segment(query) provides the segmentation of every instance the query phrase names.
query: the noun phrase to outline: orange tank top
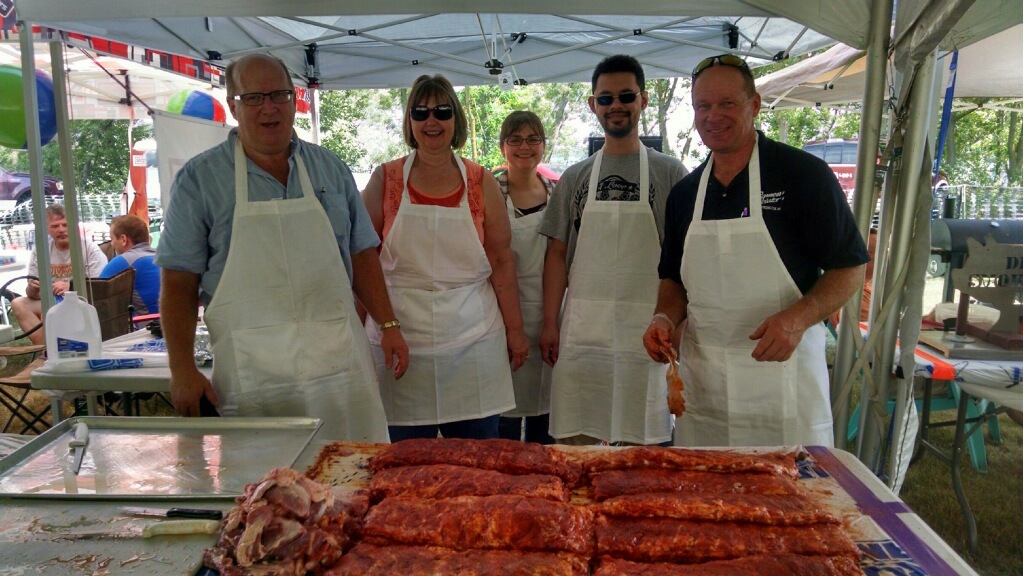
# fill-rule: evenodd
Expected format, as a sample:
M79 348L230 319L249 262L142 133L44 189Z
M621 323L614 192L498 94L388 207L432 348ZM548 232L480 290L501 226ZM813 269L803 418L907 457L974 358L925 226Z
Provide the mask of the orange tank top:
M382 242L386 239L400 207L404 185L403 176L403 168L406 157L402 157L388 162L382 165L383 183L383 233ZM482 182L484 173L484 167L467 159L463 159L466 168L469 191L468 201L473 222L482 245L484 241L484 219ZM424 195L409 185L410 203L422 205L431 205L454 208L459 206L465 187L461 184L444 196L438 197Z

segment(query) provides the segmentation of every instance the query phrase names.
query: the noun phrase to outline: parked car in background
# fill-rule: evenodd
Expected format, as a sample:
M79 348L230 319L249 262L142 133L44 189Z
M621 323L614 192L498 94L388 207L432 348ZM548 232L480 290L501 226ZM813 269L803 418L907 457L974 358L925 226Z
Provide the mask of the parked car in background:
M836 176L848 200L852 204L856 180L858 139L830 139L809 141L801 148L817 157L822 158L830 167ZM940 171L938 177L934 178L932 184L932 193L933 199L931 214L933 218L939 217L943 211L943 205L950 187L946 175ZM876 175L876 186L880 185L884 178L881 166Z
M556 182L560 179L561 174L550 166L541 163L537 168L537 172L542 176ZM492 174L497 177L499 175L507 171L507 165L502 165L492 169Z
M824 160L832 169L848 199L851 203L856 181L857 155L859 141L855 139L830 139L826 140L816 140L807 142L801 149Z
M19 172L10 172L0 166L0 202L7 201L12 201L16 204L24 203L31 198L32 187L30 174ZM60 179L49 176L43 176L44 195L49 196L63 196L63 185Z

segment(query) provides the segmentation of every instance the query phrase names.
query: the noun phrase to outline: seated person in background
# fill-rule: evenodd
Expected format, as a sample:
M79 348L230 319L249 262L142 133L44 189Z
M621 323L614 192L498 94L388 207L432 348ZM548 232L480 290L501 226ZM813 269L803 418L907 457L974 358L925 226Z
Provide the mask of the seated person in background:
M159 312L160 270L154 263L155 249L151 247L148 227L145 221L134 215L123 215L113 218L110 224L111 244L118 255L110 260L100 274L99 278L110 278L130 267L135 268L136 272L132 302L136 315L155 313Z
M61 297L70 288L72 273L69 230L64 205L54 204L46 207L49 259L52 284L51 291L55 297ZM12 302L13 313L23 331L30 330L42 322L41 290L38 280L29 280L26 289L26 295L16 298ZM95 243L90 241L83 241L82 246L86 263L86 277L98 277L107 261L106 257ZM38 345L45 344L45 331L41 328L27 335L31 342ZM38 265L34 249L28 267L28 275L38 277Z

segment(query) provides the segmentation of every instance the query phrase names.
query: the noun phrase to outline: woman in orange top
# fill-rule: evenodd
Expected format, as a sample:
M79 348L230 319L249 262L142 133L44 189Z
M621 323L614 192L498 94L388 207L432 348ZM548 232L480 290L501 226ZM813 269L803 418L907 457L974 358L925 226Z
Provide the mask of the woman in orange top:
M459 157L455 152L467 142L467 120L453 88L444 76L422 76L415 81L409 94L402 131L412 151L408 156L387 162L375 170L362 197L381 240L381 262L389 292L410 351L409 369L399 383L385 368L379 343L382 327L369 320L365 326L374 352L391 441L432 436L497 438L499 415L515 407L511 373L525 362L530 345L523 329L509 222L502 195L493 176L480 165Z

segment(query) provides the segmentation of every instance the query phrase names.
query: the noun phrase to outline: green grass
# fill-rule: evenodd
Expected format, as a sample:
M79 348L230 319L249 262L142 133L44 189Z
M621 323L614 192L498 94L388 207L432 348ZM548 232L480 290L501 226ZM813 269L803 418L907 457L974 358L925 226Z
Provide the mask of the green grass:
M1024 571L1023 553L1024 505L1022 501L1022 471L1024 464L1022 457L1022 428L1003 414L999 420L1002 443L996 443L986 436L987 473L980 473L973 468L966 452L960 459L960 473L965 494L976 520L978 532L978 547L975 554L970 554L965 521L953 490L950 464L931 453L922 453L910 466L899 497L935 531L947 544L982 576L1020 576ZM953 426L929 429L929 442L948 453L952 445ZM933 423L956 420L956 411L932 412L929 419ZM834 356L835 340L829 336L827 342L829 362ZM859 385L855 385L851 405L857 405Z
M1003 414L998 421L1003 442L995 443L986 437L987 472L983 474L973 468L966 453L960 459L960 472L965 494L976 519L978 531L978 548L975 554L969 554L966 526L952 488L950 465L933 454L925 453L910 466L900 497L948 544L982 576L1020 575L1024 573L1022 523L1024 512L1022 474L1022 428ZM947 450L952 444L953 428L931 428L929 438L932 443ZM932 422L955 419L955 411L945 411L931 414Z

